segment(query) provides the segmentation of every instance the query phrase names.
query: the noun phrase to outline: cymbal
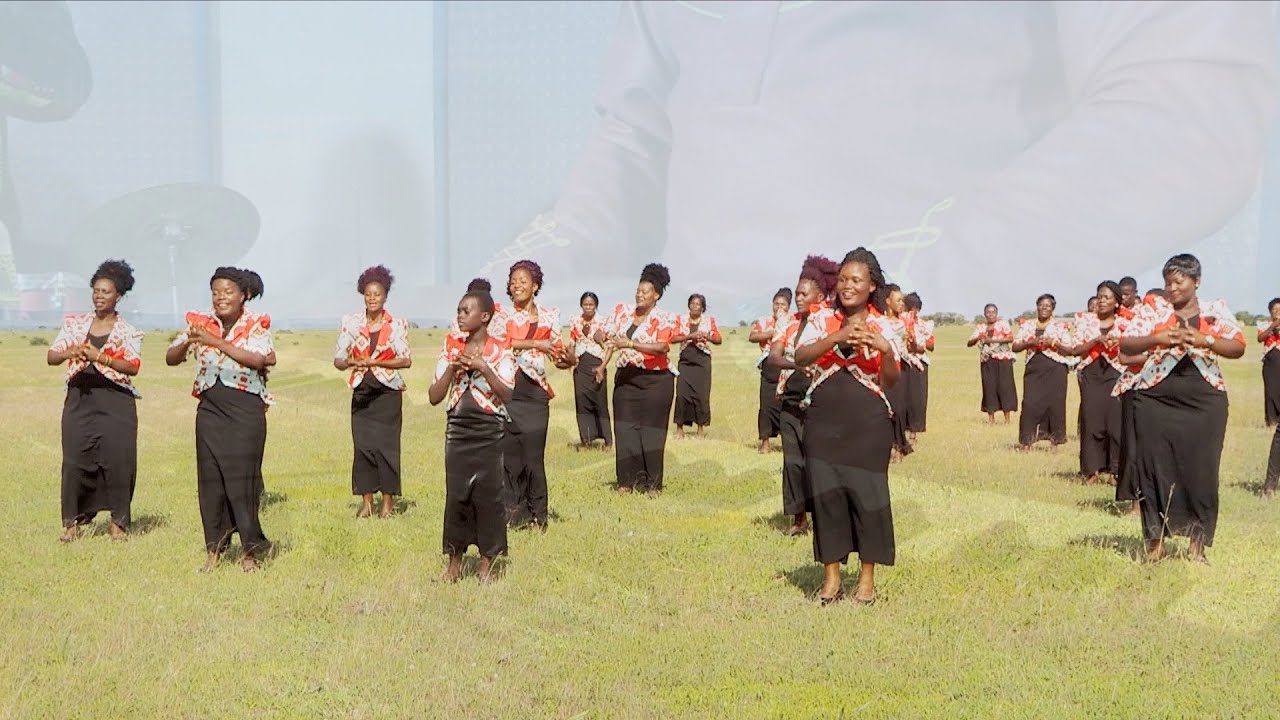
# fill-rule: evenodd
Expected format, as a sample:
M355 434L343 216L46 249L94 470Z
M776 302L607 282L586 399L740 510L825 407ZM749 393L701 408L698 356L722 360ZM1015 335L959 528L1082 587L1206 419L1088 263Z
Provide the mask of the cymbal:
M241 258L256 241L260 226L260 216L254 204L242 194L222 186L200 183L177 183L138 190L106 203L85 216L70 233L70 246L82 251L94 249L101 257L124 257L137 269L162 271L168 278L172 250L177 265L204 273L219 265L232 264Z

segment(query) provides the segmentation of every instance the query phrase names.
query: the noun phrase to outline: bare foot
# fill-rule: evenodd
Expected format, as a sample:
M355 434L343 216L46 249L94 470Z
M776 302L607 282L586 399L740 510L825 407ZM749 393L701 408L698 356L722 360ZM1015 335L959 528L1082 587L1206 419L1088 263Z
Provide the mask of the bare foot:
M126 530L114 522L110 522L109 535L112 540L122 540L127 539L128 535Z
M378 516L383 519L389 518L393 515L394 509L394 496L383 494L381 509Z
M371 517L372 513L372 507L371 503L365 502L361 507L356 517L362 519Z
M864 563L860 571L857 587L853 598L855 603L863 605L870 605L874 603L876 599L876 588L874 578L874 565Z
M1095 485L1099 483L1099 473L1095 473L1090 475L1085 479L1084 484L1089 485Z
M253 572L257 570L259 566L254 555L251 553L246 552L242 557L240 561L240 565L243 572Z
M677 426L675 436L678 439L685 439L685 434L683 426Z
M758 448L758 453L763 454L767 454L769 451L769 439L761 439Z
M615 492L618 494L629 494L633 492L633 488L629 486L622 486L620 485L615 487Z
M1262 498L1270 499L1274 497L1276 492L1276 487L1264 487L1262 491Z
M1156 563L1161 561L1166 557L1166 553L1163 541L1147 542L1146 562L1151 563Z
M63 532L59 538L59 542L64 543L74 542L79 536L79 530L78 526L73 524L73 525L65 527Z
M218 564L220 559L220 553L209 552L203 565L199 568L197 572L204 573L212 572Z
M462 559L462 555L451 555L448 566L440 577L440 581L451 584L458 582L461 576Z
M699 439L705 436L705 426L700 425L697 426L697 430L696 434Z
M1210 564L1205 553L1205 549L1202 541L1192 541L1189 546L1188 553L1188 559L1192 562L1207 565Z
M496 577L493 571L493 566L492 558L481 555L481 560L478 572L480 585L489 585L496 581Z
M1140 514L1140 503L1136 500L1132 500L1129 515L1135 516Z

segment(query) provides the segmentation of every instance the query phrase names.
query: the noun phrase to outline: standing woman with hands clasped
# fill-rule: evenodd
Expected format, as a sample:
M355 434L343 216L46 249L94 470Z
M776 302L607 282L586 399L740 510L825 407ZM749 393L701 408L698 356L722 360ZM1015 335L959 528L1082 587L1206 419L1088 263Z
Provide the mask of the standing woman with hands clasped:
M636 289L634 306L619 304L596 338L606 349L605 358L596 372L598 381L603 382L605 369L610 359L617 354L617 367L613 390L615 454L617 493L629 493L638 490L655 496L662 491L666 440L673 398L674 382L668 359L670 344L675 328L674 318L658 308L657 304L670 282L670 274L665 266L653 262L643 269Z
M1141 306L1120 340L1121 363L1131 364L1147 352L1142 370L1133 381L1132 414L1136 440L1134 470L1148 559L1155 562L1165 556L1164 537L1176 535L1189 536L1189 560L1207 562L1205 548L1213 545L1218 511L1220 462L1228 415L1228 397L1218 358L1240 358L1245 352L1244 335L1233 314L1222 300L1202 303L1197 295L1202 269L1195 255L1181 254L1168 259L1163 269L1167 299Z
M63 532L59 540L67 542L77 539L80 525L89 523L101 509L111 512L110 538L123 540L129 527L137 467L137 392L131 380L140 370L143 333L130 324L117 311L117 303L135 285L131 267L122 260L109 260L99 265L90 282L94 312L66 317L61 330L47 354L48 365L68 364L66 378L67 392L62 414L62 467L61 500Z
M671 339L672 344L680 344L682 348L679 358L674 414L677 438L684 438L684 428L688 425L697 425L697 437L702 437L711 419L710 403L712 379L711 345L721 345L722 339L715 317L705 313L706 300L704 295L694 294L689 297L687 305L689 312L688 316L677 316L675 333Z
M207 557L201 572L214 570L233 533L239 533L243 550L241 565L244 571L256 570L258 558L271 547L258 518L263 487L262 464L267 432L266 411L273 400L265 385L265 372L276 363L269 315L250 312L244 304L263 294L263 283L257 272L231 267L218 267L211 278L212 313L187 312L188 330L179 334L166 353L166 365L175 366L185 362L191 350L198 364L192 395L199 399L196 415L196 448L198 493Z
M1067 433L1066 416L1067 380L1074 359L1063 354L1072 344L1067 325L1052 316L1057 303L1053 295L1046 293L1036 299L1036 318L1022 322L1012 346L1012 352L1027 351L1027 363L1024 369L1023 404L1019 420L1019 445L1021 450L1028 450L1039 440L1048 438L1054 447L1066 443Z
M384 307L394 277L386 267L379 265L364 270L358 278L357 289L364 299L365 311L342 317L333 363L338 370L350 370L348 384L352 388L351 421L354 454L351 475L352 493L363 498L358 518L371 517L374 493L381 492L382 498L379 517L386 518L393 514L395 497L401 494L401 437L405 383L399 371L412 365L407 320L393 317Z
M824 567L824 581L816 596L824 607L843 596L840 567L856 551L861 565L854 601L868 605L876 600L875 566L895 564L895 544L887 470L895 439L892 412L884 390L899 382L901 347L896 330L884 316L886 281L875 254L861 247L847 253L840 268L832 306L811 313L795 352L795 365L802 368L813 366L804 431L805 465L812 492L814 556Z
M1262 370L1264 389L1264 416L1267 427L1280 424L1280 297L1272 299L1268 304L1269 319L1257 324L1257 341L1263 345Z
M481 583L491 582L493 558L507 553L507 529L503 499L504 474L502 446L516 374L515 361L509 348L486 331L494 312L494 301L487 291L469 291L460 299L456 313L458 334L448 334L427 396L432 406L447 400L447 423L445 437L445 475L446 486L442 546L450 561L441 579L451 583L460 580L464 555L471 544L477 546L481 557L479 575Z

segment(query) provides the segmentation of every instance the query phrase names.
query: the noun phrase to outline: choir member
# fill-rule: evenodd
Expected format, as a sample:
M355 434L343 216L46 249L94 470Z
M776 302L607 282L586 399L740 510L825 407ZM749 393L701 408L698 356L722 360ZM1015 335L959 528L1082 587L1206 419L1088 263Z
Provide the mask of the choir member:
M1106 281L1098 285L1094 312L1079 317L1075 331L1075 345L1064 349L1064 355L1083 356L1076 368L1080 389L1080 403L1078 420L1080 441L1080 472L1090 484L1095 483L1103 471L1118 478L1120 470L1120 442L1122 422L1121 401L1112 393L1124 367L1119 361L1119 338L1128 322L1117 314L1121 293L1118 283Z
M511 399L507 404L511 422L507 425L503 448L506 483L505 499L508 525L513 527L527 525L546 531L548 519L548 484L545 467L545 452L549 421L550 401L555 395L548 380L546 363L567 364L568 357L561 336L559 308L535 302L544 282L543 272L537 263L523 259L513 264L509 271L507 292L513 306L506 310L498 310L492 324L503 328L518 370Z
M407 319L394 317L384 308L394 277L386 267L379 265L367 269L358 276L357 290L364 298L364 311L347 315L342 318L333 360L334 367L341 371L350 370L348 385L352 388L351 425L354 452L351 476L352 494L363 498L358 517L371 517L374 494L381 493L380 517L387 518L393 514L395 497L401 495L401 436L403 416L403 396L406 386L400 371L412 367Z
M1228 414L1228 397L1218 358L1240 358L1246 349L1243 332L1223 300L1203 302L1196 296L1203 268L1195 256L1181 253L1169 259L1163 269L1167 299L1142 306L1120 340L1120 351L1126 357L1149 353L1133 387L1133 420L1136 433L1136 479L1148 559L1156 561L1165 556L1165 538L1176 534L1190 537L1188 558L1206 563L1205 549L1213 544L1217 524L1220 462Z
M910 406L908 381L904 378L911 361L905 349L908 329L904 320L906 313L905 296L898 285L890 283L885 288L884 321L897 335L904 350L900 359L904 379L884 389L892 410L892 422L894 429L894 448L892 459L897 461L914 451L907 432L906 421Z
M923 302L918 293L913 292L906 295L904 299L906 309L904 320L907 330L905 337L907 352L902 368L903 382L907 387L907 409L905 422L909 442L915 443L917 434L926 431L927 425L928 392L930 359L928 354L935 350L934 323L920 317Z
M487 334L496 303L486 291L468 291L459 301L455 320L462 336L447 335L427 397L433 406L447 400L447 422L445 436L445 472L446 490L442 538L443 552L450 558L442 580L455 583L461 575L463 557L470 545L476 545L481 558L479 577L481 584L493 580L493 559L507 553L507 529L503 499L505 476L503 461L503 440L508 419L507 404L511 401L517 373L514 357L505 343Z
M207 556L202 572L214 570L233 533L239 533L243 551L240 567L247 572L257 568L257 560L271 547L258 519L263 488L262 464L267 432L266 412L274 401L266 386L265 372L276 363L269 315L251 312L244 304L264 294L261 278L251 270L219 266L210 279L212 312L186 314L187 329L179 334L166 352L166 364L176 367L192 355L198 364L192 394L199 399L196 416L196 449L198 496Z
M1013 368L1016 356L1011 347L1014 337L1013 328L1008 321L999 318L998 306L988 303L984 308L984 322L978 323L967 343L967 347L980 346L981 411L987 414L990 425L994 424L996 411L1003 412L1005 424L1009 424L1011 413L1017 410L1018 400Z
M1036 317L1022 322L1012 347L1013 352L1027 351L1027 363L1024 369L1023 390L1023 404L1020 417L1019 442L1021 449L1026 450L1039 440L1048 439L1055 447L1065 443L1067 435L1066 414L1067 379L1074 359L1062 354L1062 350L1071 345L1070 331L1066 323L1053 317L1057 300L1047 292L1036 299Z
M1269 319L1257 323L1257 341L1263 345L1262 370L1264 389L1264 416L1267 427L1280 423L1280 297L1272 299L1268 305Z
M757 319L750 328L748 340L759 345L761 352L756 364L760 371L759 404L757 419L759 445L757 451L763 454L768 452L770 438L781 435L781 409L778 386L780 369L766 360L771 354L771 346L780 322L789 316L792 297L791 288L780 288L772 299L772 314Z
M617 362L613 395L615 450L617 492L643 491L654 497L663 489L664 454L674 389L674 380L668 358L670 343L675 331L675 318L656 306L670 282L670 274L665 266L653 262L642 270L635 294L635 305L619 304L597 338L606 348L605 360L595 373L603 383L605 367L616 354Z
M118 301L134 287L132 267L122 260L108 260L100 264L90 280L93 312L67 316L47 355L48 365L67 363L66 394L62 415L61 509L63 532L59 540L69 543L78 537L80 525L87 524L103 509L110 513L110 537L123 540L129 527L137 470L137 425L136 398L140 397L131 380L140 370L143 333L124 319L117 310Z
M796 311L793 315L777 318L777 325L766 364L778 369L776 396L780 406L780 422L783 456L782 479L782 495L783 513L792 517L792 523L783 533L789 537L808 533L810 526L807 515L811 507L811 493L805 470L803 437L805 414L804 401L808 393L810 376L807 368L797 368L795 354L799 339L811 313L829 305L840 267L833 261L821 256L809 256L804 263L795 289Z
M894 442L893 411L884 392L900 380L899 358L903 350L896 332L884 316L887 283L874 253L859 247L846 255L841 265L832 306L811 313L794 356L798 367L814 366L804 427L805 463L812 493L814 558L824 566L824 581L816 597L826 606L843 596L840 567L856 551L861 565L854 601L866 605L876 600L875 566L895 564L895 545L887 471Z
M581 315L575 321L570 331L570 341L573 345L573 377L575 392L575 408L580 441L578 447L583 448L592 447L596 440L602 440L604 450L613 446L613 439L609 411L607 389L607 368L598 383L596 379L596 371L601 365L605 354L604 347L594 339L605 325L598 315L599 299L595 293L589 291L582 294L580 301Z
M712 369L711 346L722 344L722 337L715 317L706 313L706 299L702 294L692 294L687 301L688 315L678 315L671 343L680 345L674 412L674 421L677 438L684 438L686 426L697 425L697 436L702 437L711 420L711 403Z

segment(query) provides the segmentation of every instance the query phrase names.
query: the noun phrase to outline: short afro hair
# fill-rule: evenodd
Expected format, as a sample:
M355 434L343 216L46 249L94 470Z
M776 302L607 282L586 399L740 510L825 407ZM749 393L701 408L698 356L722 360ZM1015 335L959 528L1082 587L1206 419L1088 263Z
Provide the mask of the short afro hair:
M488 293L491 293L492 287L490 281L487 279L478 277L471 280L468 284L466 291L467 293L481 291Z
M388 268L382 265L377 265L364 270L360 275L357 282L357 290L359 294L363 294L368 284L375 282L382 285L384 292L389 293L394 279L394 277Z
M1198 258L1191 254L1183 253L1169 258L1162 270L1162 276L1166 278L1172 274L1180 274L1189 277L1194 280L1200 280L1202 272L1202 266Z
M811 255L804 260L800 275L800 280L809 280L815 284L824 298L831 298L834 293L839 274L839 264L825 256Z
M518 261L510 267L508 277L508 296L511 297L510 288L510 283L511 279L517 271L523 270L529 273L532 282L536 287L533 293L534 297L538 294L543 284L544 277L543 272L540 266L537 262L527 259Z
M89 284L91 288L99 279L106 279L112 282L115 287L117 293L123 296L133 288L135 282L132 268L125 260L106 260L99 265L92 277Z
M666 266L656 263L650 263L645 266L640 275L639 281L650 283L660 297L664 294L671 281L670 273Z

